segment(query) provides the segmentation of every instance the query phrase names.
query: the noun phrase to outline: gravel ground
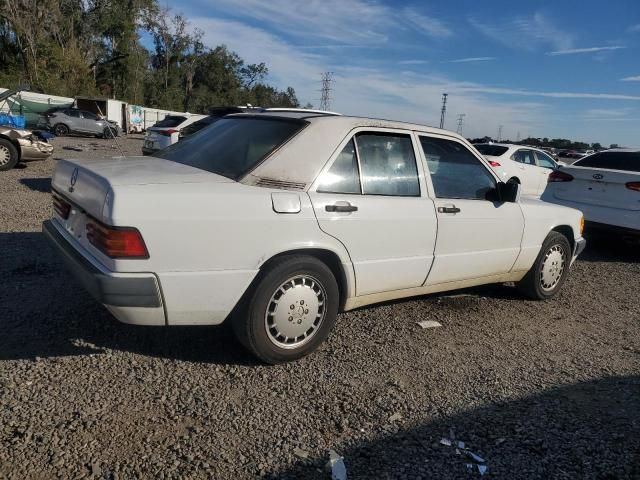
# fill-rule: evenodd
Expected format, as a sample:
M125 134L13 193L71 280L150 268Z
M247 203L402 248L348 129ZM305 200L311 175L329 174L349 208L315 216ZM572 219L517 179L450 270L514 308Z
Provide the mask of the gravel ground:
M50 178L55 158L0 174L0 478L193 478L246 479L258 477L328 479L323 467L330 447L343 455L350 479L478 478L480 473L466 471L467 456L439 443L441 437L454 437L486 461L488 478L516 479L577 478L640 478L640 256L637 248L591 242L557 299L544 303L523 300L511 287L497 286L472 289L460 295L422 297L342 314L328 342L312 356L292 364L270 367L255 363L234 340L229 328L148 328L121 325L74 283L48 248L40 232L40 223L50 215ZM116 150L104 139L56 138L54 158L112 155ZM120 141L125 153L139 153L142 142L139 136ZM415 322L425 319L439 320L441 328L422 330ZM83 144L83 152L63 149Z

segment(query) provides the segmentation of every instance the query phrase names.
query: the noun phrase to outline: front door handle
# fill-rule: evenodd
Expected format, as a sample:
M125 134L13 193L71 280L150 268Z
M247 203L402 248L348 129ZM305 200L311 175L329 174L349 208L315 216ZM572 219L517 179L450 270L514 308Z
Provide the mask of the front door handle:
M438 207L438 212L441 213L458 213L461 211L460 208L453 206L449 206L451 207Z
M342 204L325 205L325 210L328 212L353 212L358 210L358 206L352 205L347 202L348 203Z

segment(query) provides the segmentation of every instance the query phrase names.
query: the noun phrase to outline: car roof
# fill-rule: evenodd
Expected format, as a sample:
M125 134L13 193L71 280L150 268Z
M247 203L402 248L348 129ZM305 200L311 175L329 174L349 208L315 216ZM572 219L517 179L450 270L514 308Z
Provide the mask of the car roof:
M270 117L284 119L295 119L303 122L307 125L282 147L277 150L242 179L242 183L264 185L266 180L272 185L280 184L282 188L296 188L304 191L313 182L324 166L347 136L356 128L377 128L415 131L420 133L435 134L449 137L471 147L467 140L453 132L423 125L399 121L331 114L326 112L270 111L265 110L256 114L252 112L228 116L243 118L251 117L258 118Z

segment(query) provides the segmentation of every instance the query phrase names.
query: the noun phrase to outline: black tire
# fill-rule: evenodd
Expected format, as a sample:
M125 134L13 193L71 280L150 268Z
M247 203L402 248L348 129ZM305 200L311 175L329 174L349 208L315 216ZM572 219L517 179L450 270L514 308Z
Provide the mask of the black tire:
M533 265L527 274L517 285L518 289L525 295L530 298L536 300L546 300L552 298L561 288L569 272L570 264L572 256L572 251L568 239L563 234L553 231L546 238L536 259ZM543 269L547 260L547 256L552 254L553 251L554 258L549 258L551 264L547 265L549 274L543 277ZM558 264L557 256L557 252L561 252L563 261L562 266ZM559 267L563 269L558 273Z
M64 136L68 135L70 131L68 127L64 124L59 123L61 124L56 124L53 129L56 136Z
M108 127L105 127L103 131L102 138L108 139L115 138L116 135L113 129L107 126Z
M19 153L15 145L8 140L0 137L0 163L0 171L5 171L13 169L17 165L19 161Z
M325 341L335 324L339 302L339 291L337 281L328 266L316 258L305 255L292 255L283 257L275 264L260 274L247 293L241 300L232 319L232 326L236 336L242 345L262 361L271 364L276 364L296 360L309 354ZM300 329L309 328L303 335L290 339L295 343L285 347L282 338L286 338L278 329L277 318L281 319L285 333L287 328ZM318 300L317 308L304 309L304 300L296 300L301 296L311 296L311 301L307 301L307 305L315 304L312 293L319 299L324 298L323 306ZM292 290L290 279L294 279L294 284L304 290Z

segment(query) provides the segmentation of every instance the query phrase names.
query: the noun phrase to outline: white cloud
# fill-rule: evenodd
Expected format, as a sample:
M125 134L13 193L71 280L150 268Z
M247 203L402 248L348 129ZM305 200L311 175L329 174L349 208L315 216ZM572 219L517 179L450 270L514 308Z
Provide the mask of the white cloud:
M492 61L496 59L495 57L467 57L469 58L464 58L452 60L449 61L449 63L462 63L479 62Z
M627 28L627 32L633 33L640 32L640 24L636 24Z
M430 63L426 60L420 60L416 59L414 60L403 60L398 62L398 64L403 65L422 65Z
M413 29L419 32L435 38L447 38L453 36L453 31L441 21L435 18L427 16L419 12L415 8L405 7L402 12L403 14L403 20L409 24Z
M620 79L621 81L630 82L636 82L636 81L640 82L640 75L636 75L638 76L631 76Z
M491 39L508 47L521 50L535 51L542 47L550 47L556 49L566 49L572 47L575 37L562 28L556 27L551 20L539 12L530 17L518 17L507 20L497 18L490 23L479 20L474 17L468 17L469 23L480 32Z
M575 54L592 53L610 51L618 50L627 48L625 46L617 45L612 46L593 47L585 48L579 48L565 49L548 52L546 54L550 56L568 55Z

